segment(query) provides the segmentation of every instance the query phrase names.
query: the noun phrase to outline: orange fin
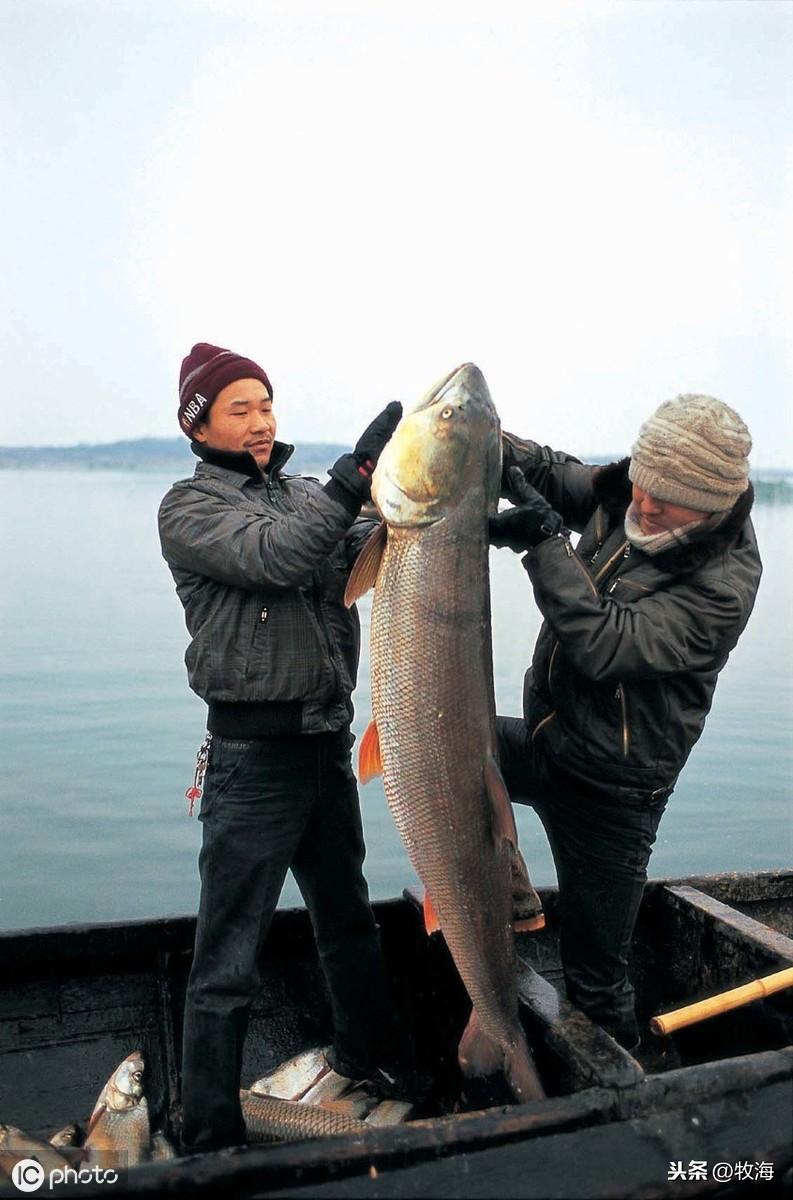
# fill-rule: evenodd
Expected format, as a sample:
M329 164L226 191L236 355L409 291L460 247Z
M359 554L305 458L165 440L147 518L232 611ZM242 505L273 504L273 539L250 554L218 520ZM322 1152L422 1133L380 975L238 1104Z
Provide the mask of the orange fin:
M374 588L387 540L387 526L382 523L373 530L356 559L346 586L344 598L345 606L350 607L373 587Z
M373 719L369 724L364 734L359 748L358 767L359 782L365 784L378 775L382 773L382 762L379 739L379 735L376 723Z
M544 914L541 910L537 915L525 918L515 918L513 922L513 928L515 933L528 932L536 932L544 928L546 924L546 919Z
M428 892L425 889L423 904L423 910L425 930L428 935L441 931L441 925Z

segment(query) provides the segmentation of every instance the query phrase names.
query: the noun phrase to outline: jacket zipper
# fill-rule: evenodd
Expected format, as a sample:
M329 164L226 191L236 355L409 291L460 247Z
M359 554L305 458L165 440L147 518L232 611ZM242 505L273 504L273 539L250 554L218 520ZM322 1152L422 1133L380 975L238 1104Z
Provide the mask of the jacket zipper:
M602 578L617 559L621 556L625 558L629 557L630 551L630 544L626 539L608 559L604 565L599 569L594 578L596 584Z
M595 563L602 549L604 539L603 516L602 508L600 505L596 511L596 546L594 552L589 560L591 566Z
M611 584L608 589L608 594L612 594L616 590L617 586L621 584L625 587L635 589L640 591L649 592L651 589L645 585L636 581L626 579L622 577L618 577Z
M334 645L331 634L324 623L322 599L315 579L312 572L310 592L310 600L319 635L325 645L328 661L333 675L336 693L340 692L341 682L341 670L336 658ZM266 476L265 481L268 496L275 506L287 511L291 511L290 506L283 503L280 497L281 488Z
M622 722L622 749L623 757L627 758L629 753L630 741L627 708L627 700L624 686L621 682L616 689L616 696L619 700L621 708Z
M632 550L627 538L609 557L593 578L578 557L574 554L570 545L566 542L566 548L569 556L575 557L597 596L601 595L596 585L621 556L627 560ZM628 757L630 745L630 735L628 722L627 703L624 686L620 682L615 694L620 703L622 723L621 735L622 753L624 758ZM554 646L549 663L547 682L550 695L550 685L551 669L559 642ZM555 710L537 725L532 734L532 740L546 722L556 715ZM589 564L595 563L602 547L602 542L599 542ZM612 593L619 580L615 580L607 590Z
M267 622L269 615L269 607L265 605L261 609L259 614L255 621L249 647L248 655L245 666L244 679L248 680L252 668L254 652L259 627Z
M245 667L244 679L248 681L253 663L253 657L258 631L261 625L266 623L269 617L269 605L263 605L255 622L250 642L248 656ZM284 508L277 496L278 489L272 485L269 476L265 476L264 481L268 498L275 508Z

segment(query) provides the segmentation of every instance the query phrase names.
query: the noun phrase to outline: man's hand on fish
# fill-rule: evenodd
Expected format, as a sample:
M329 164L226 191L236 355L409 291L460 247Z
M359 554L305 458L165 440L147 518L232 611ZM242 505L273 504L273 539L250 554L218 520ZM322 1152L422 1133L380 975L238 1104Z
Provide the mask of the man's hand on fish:
M498 547L508 547L519 554L534 547L544 540L561 532L563 528L563 519L540 493L528 483L518 467L511 467L506 475L511 494L519 500L515 506L497 514L489 522L489 538L491 545Z
M358 440L352 452L342 455L329 470L329 474L340 484L357 497L369 498L371 491L371 477L381 453L397 426L402 416L402 404L393 400L370 424Z

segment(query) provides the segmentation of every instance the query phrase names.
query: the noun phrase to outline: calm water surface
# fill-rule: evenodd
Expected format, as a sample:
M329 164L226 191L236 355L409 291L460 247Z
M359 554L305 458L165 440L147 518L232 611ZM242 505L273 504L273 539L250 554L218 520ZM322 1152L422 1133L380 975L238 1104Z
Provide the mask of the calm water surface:
M160 555L156 527L156 506L174 477L155 473L0 471L2 586L0 593L0 830L0 927L145 917L196 910L198 892L196 860L201 825L188 817L185 796L204 729L205 706L187 687L183 655L188 640L169 572ZM788 867L793 843L791 810L793 618L790 601L793 507L757 507L754 518L766 570L755 612L718 685L713 712L667 809L651 864L652 875ZM519 558L505 550L491 553L496 690L499 713L519 714L522 679L540 623ZM365 868L374 898L396 895L415 879L389 814L379 781L361 790L368 853ZM516 809L523 849L536 883L554 882L554 869L541 826L530 809ZM359 606L365 633L354 729L360 735L370 717L367 640L369 598ZM281 903L301 902L290 876Z

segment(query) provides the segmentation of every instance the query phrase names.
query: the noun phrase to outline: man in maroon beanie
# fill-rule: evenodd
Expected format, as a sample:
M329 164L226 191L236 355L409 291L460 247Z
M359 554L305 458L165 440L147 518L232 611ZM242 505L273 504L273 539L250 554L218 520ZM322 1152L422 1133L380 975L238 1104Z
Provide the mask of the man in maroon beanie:
M229 350L199 342L182 362L177 419L199 459L193 478L175 483L160 505L159 526L163 554L171 570L192 640L185 656L190 687L208 703L208 731L190 793L201 800L200 901L193 963L187 989L183 1041L183 1148L202 1151L245 1142L239 1097L242 1054L250 1007L261 986L260 952L288 870L292 870L309 911L330 999L334 1033L327 1064L341 1075L366 1082L380 1095L397 1094L404 1085L395 1020L362 865L365 854L356 782L350 761L352 704L359 653L359 617L343 603L347 575L374 523L359 517L377 459L401 417L401 405L392 402L366 429L352 452L343 454L329 470L329 483L282 474L294 447L277 441L272 385L260 365Z

